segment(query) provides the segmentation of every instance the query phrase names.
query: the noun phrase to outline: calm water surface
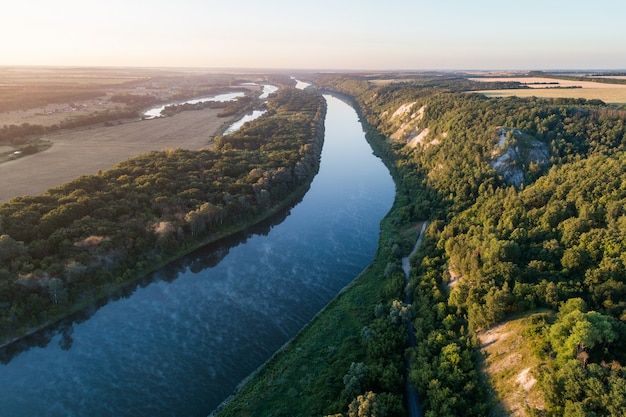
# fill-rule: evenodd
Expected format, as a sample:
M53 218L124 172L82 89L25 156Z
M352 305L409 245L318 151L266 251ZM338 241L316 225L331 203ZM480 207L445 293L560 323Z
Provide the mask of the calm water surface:
M237 384L300 330L321 308L370 263L377 245L380 221L390 208L394 194L394 184L382 162L372 155L354 110L342 101L326 95L328 106L326 135L320 171L301 202L271 221L225 242L203 249L165 268L122 297L0 353L0 416L206 416L233 391Z
M266 110L254 110L246 114L240 119L235 122L231 125L224 131L224 135L227 135L236 131L248 121L252 121L256 119L266 113ZM278 91L278 87L271 85L263 85L263 89L261 95L258 97L261 99L268 99L269 95L277 91ZM304 89L304 86L300 87Z
M234 92L232 93L226 93L208 97L193 99L181 102L174 102L152 108L144 112L144 119L150 119L160 117L162 112L167 106L185 104L195 104L207 102L216 102L233 101L246 95L242 92Z

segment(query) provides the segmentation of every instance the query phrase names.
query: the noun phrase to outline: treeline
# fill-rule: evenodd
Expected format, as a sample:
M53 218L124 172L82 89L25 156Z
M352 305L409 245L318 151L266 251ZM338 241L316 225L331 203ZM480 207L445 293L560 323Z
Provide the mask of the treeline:
M58 123L49 126L37 125L26 123L19 125L4 125L0 130L0 145L12 145L17 146L27 144L31 138L55 132L63 129L67 129L90 126L101 123L108 124L126 119L139 119L139 111L132 109L126 109L124 110L108 110L88 115L70 118Z
M602 83L609 84L626 84L626 80L619 78L603 78L603 76L609 77L612 76L623 76L623 73L599 73L595 74L573 75L568 74L548 73L540 71L533 71L529 73L529 76L534 77L542 77L559 79L563 80L580 81L585 81Z
M538 372L548 415L625 415L626 383L622 366L626 340L626 266L626 222L625 201L626 131L624 111L596 100L572 99L547 100L512 98L490 99L480 95L457 94L456 80L424 80L400 85L375 86L362 79L327 76L318 78L319 86L352 96L381 144L416 112L395 119L390 116L402 105L411 104L415 110L423 107L419 128L429 128L429 140L412 150L400 142L390 143L399 181L398 192L408 199L397 222L409 223L426 218L433 219L424 247L414 258L410 289L418 347L410 351L412 366L410 381L417 387L427 416L485 415L492 406L488 387L480 371L476 333L515 314L532 311L540 307L561 311L557 316L549 316L539 331L546 333L544 348L538 352L550 364ZM509 185L492 166L493 151L498 142L498 128L514 128L546 144L550 150L552 168L524 167L525 181L519 189ZM582 300L573 308L571 304L576 299Z
M97 175L85 176L36 196L17 197L0 206L0 334L3 341L22 334L27 330L46 323L111 292L198 245L233 232L266 216L303 192L317 171L324 132L325 101L317 94L284 88L270 102L271 111L253 123L248 123L245 130L219 139L220 146L214 150L189 151L180 149L150 153L133 158ZM270 122L281 134L265 128ZM249 137L255 137L255 146L250 146ZM249 145L244 148L238 145L244 141Z

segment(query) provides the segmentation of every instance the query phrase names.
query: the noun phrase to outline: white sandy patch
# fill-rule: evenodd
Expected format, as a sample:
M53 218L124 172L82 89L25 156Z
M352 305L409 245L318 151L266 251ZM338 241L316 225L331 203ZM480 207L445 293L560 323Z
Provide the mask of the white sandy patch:
M430 132L429 128L426 128L419 133L419 134L409 141L408 146L415 148L418 144L422 144L424 140Z
M479 339L481 343L481 347L485 347L487 345L491 343L499 340L503 340L511 335L511 332L505 332L501 331L505 328L506 323L501 323L479 334Z
M532 368L527 368L523 370L522 370L516 380L517 383L520 384L523 389L527 392L537 383L537 380L529 373L531 369Z
M409 112L413 106L414 104L415 106L416 102L411 102L413 103L406 103L401 106L395 111L391 117L393 119L397 117L401 116Z

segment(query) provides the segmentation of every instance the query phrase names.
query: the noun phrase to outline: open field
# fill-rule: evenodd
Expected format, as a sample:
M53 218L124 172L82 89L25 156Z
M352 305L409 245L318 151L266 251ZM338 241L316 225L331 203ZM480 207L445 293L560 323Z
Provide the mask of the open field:
M0 67L1 86L19 85L21 86L39 84L37 85L50 84L79 84L91 86L96 85L114 85L126 83L133 80L143 79L155 75L154 71L127 70L121 69L70 68L22 67Z
M557 87L564 88L580 87L583 89L603 89L626 88L626 85L620 84L615 84L601 83L590 81L585 81L567 80L554 78L540 77L495 77L493 78L468 78L473 81L484 82L518 82L531 88L536 89L548 89Z
M4 126L40 125L47 127L85 118L122 112L141 112L148 106L202 96L234 87L244 81L256 81L264 79L256 75L235 75L207 71L178 69L91 68L0 67L0 129ZM14 159L10 153L23 147L23 141L16 145L11 138L5 139L0 151L0 203L21 195L36 194L85 174L95 174L129 158L151 151L169 148L196 149L209 146L211 138L222 125L231 122L233 118L218 118L219 108L181 112L177 116L150 120L114 120L92 126L69 131L59 130L39 138L30 136L27 143L51 145L48 150ZM260 92L261 87L257 85L238 87Z
M498 412L493 415L500 416L527 417L531 415L531 410L542 410L544 406L544 400L538 387L536 377L539 373L541 362L532 352L533 346L538 343L537 336L530 336L527 331L532 325L533 318L537 319L549 313L545 311L537 311L534 315L530 313L520 318L514 319L500 324L479 334L481 345L480 349L484 359L484 370L492 386L499 394L501 403Z
M171 117L139 121L108 127L94 127L49 135L44 138L54 143L47 151L20 158L0 164L0 202L7 201L15 196L37 194L86 174L95 174L100 170L105 170L127 159L150 151L171 148L197 149L209 146L211 137L221 125L232 120L232 118L217 118L220 109L207 109L203 110L183 112Z
M477 93L482 93L489 97L506 97L510 96L527 97L552 98L570 98L599 99L606 103L617 104L622 104L626 103L626 89L614 88L616 89L594 89L586 88L558 89L523 89L501 90L491 90L477 91Z
M589 81L581 81L563 80L551 78L529 77L509 77L505 78L470 78L474 81L491 82L497 81L506 82L519 82L526 85L531 88L525 89L497 90L489 90L477 91L491 97L505 97L509 96L528 97L555 98L574 98L597 99L601 100L607 103L626 103L626 85L622 84L615 84L601 83ZM548 84L557 82L559 84Z
M174 101L182 97L188 98L204 94L211 89L229 86L235 79L235 75L211 73L203 73L181 70L108 68L48 68L28 67L24 68L0 67L0 127L28 123L32 125L50 126L72 118L119 110L128 110L130 106L120 101L111 100L112 96L128 95L140 97L150 97L154 103L161 102Z
M74 101L70 104L60 103L52 103L28 109L0 112L0 126L7 125L19 125L26 123L33 125L51 126L62 122L69 118L74 117L86 116L96 112L105 112L109 110L115 110L116 107L121 107L119 103L113 103L108 101L107 95L102 95L91 99Z

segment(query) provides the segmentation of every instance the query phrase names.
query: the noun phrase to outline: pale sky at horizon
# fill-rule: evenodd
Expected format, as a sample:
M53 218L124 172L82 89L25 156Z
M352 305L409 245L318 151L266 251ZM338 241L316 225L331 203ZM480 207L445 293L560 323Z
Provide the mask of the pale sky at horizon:
M309 69L520 69L626 69L626 2L619 0L570 1L554 0L476 0L472 1L454 0L301 0L297 1L207 0L13 0L3 6L0 34L0 66L19 66L23 65L260 68Z

